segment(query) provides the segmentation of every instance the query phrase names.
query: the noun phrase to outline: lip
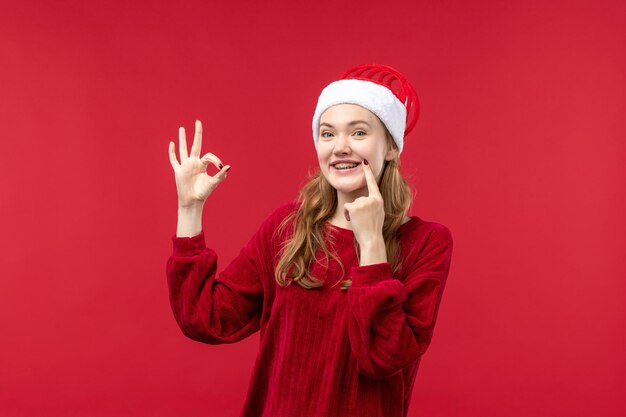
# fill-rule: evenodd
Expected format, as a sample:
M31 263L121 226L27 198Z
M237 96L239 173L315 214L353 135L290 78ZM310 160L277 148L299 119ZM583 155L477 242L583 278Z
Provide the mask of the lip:
M362 162L360 161L343 159L341 160L337 160L333 161L328 165L333 166L336 164L341 163L354 163L359 164Z
M330 163L330 170L338 174L348 174L355 171L355 170L359 168L359 165L361 165L361 161L356 161L349 159L339 159ZM345 169L339 169L335 168L335 164L342 164L341 163L353 164L357 164L358 165L353 168Z

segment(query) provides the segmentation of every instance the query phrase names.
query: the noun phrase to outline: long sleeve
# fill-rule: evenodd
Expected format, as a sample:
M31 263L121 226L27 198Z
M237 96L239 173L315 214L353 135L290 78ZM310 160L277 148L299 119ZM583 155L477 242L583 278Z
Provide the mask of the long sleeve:
M348 289L349 319L348 331L352 351L357 360L359 372L371 378L387 378L412 363L425 352L431 341L439 305L449 270L453 243L450 231L443 225L435 224L426 241L417 254L401 280L393 279L390 262L361 266L356 266L351 269L353 285Z
M221 273L217 274L217 254L211 249L206 247L204 232L189 238L172 237L173 245L173 255L168 259L166 268L171 307L175 318L183 333L191 339L210 344L232 343L241 340L259 330L263 306L264 291L261 276L264 272L264 257L268 256L267 225L265 224L251 239L236 258L232 260Z

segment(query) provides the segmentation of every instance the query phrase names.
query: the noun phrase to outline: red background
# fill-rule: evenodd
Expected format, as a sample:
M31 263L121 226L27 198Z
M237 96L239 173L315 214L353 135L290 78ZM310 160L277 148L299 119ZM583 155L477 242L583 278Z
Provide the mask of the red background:
M5 416L238 416L258 344L258 333L235 345L208 346L186 339L176 325L169 307L165 270L176 225L176 190L166 148L182 124L191 132L195 118L205 122L203 152L212 151L234 168L205 206L204 228L224 267L275 207L294 198L309 170L318 169L309 124L319 91L351 65L378 61L398 68L416 85L423 111L402 155L402 170L417 191L411 214L447 225L454 232L455 252L434 338L418 375L409 416L617 416L626 413L625 306L625 140L626 8L623 1L319 1L311 2L183 2L3 1L0 7L0 123L2 139L0 326L0 415Z

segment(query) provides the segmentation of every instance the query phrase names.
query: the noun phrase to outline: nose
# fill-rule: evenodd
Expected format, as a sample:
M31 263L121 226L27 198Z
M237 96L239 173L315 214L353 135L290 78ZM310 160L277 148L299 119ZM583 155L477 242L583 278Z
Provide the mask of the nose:
M346 136L347 135L339 134L336 138L334 145L333 153L336 154L349 154L351 151L349 140Z

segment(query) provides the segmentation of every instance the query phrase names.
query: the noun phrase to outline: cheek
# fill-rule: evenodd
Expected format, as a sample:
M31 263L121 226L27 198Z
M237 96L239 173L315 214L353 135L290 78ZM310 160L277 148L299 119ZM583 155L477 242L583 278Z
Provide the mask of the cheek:
M318 146L317 153L317 158L320 163L321 164L325 164L323 163L327 162L330 157L330 153L326 148L322 146Z
M318 154L317 160L321 168L322 167L325 165L325 157L322 155Z

